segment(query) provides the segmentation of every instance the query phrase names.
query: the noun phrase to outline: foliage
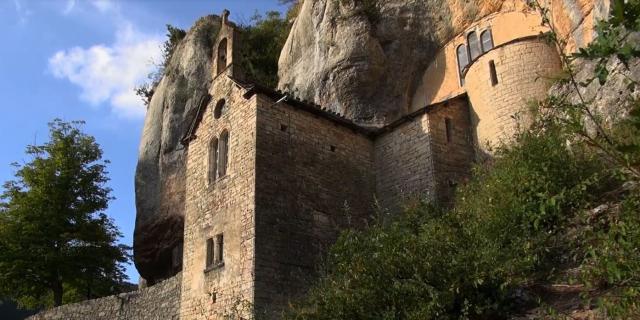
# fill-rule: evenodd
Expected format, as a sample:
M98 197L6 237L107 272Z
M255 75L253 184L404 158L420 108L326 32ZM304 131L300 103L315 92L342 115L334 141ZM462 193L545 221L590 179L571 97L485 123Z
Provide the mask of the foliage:
M362 14L368 19L370 23L374 24L378 22L381 17L381 13L380 9L381 1L379 0L338 0L344 4L350 4L355 6L357 10L357 13Z
M300 12L302 6L304 2L303 0L279 0L280 5L288 5L289 7L286 13L286 20L290 23L291 23L296 19Z
M578 53L573 56L577 58L584 58L597 61L595 78L598 79L601 85L605 83L609 73L607 66L607 62L611 56L615 56L626 65L633 58L640 57L640 49L637 39L633 39L632 33L636 32L640 32L640 1L636 0L627 1L623 0L613 0L611 3L611 13L608 20L599 21L595 29L597 38L585 48L581 48Z
M155 89L165 74L171 60L172 56L180 42L186 35L185 31L169 24L167 24L167 39L162 46L162 59L161 63L157 65L157 69L147 76L149 81L134 89L137 95L141 97L145 105L148 106L155 91Z
M448 212L429 206L413 207L397 220L388 225L380 224L361 232L349 231L342 235L330 254L326 273L307 299L295 307L289 319L412 319L503 318L519 304L518 289L548 278L558 263L567 261L568 242L563 241L571 216L566 214L583 207L599 193L595 185L603 179L599 174L602 165L594 158L570 152L565 145L565 138L558 129L542 132L521 134L515 147L501 149L494 163L478 168L473 181L460 189L456 207Z
M57 119L50 123L50 140L44 144L27 146L26 152L32 160L22 165L14 164L17 169L14 180L5 183L0 203L0 296L8 297L27 307L49 306L116 293L126 277L122 264L129 261L128 247L115 243L122 236L110 218L103 212L111 199L106 168L107 161L101 161L102 152L94 138L81 132L79 128L82 122L67 123Z
M242 63L242 70L253 80L270 87L277 87L278 61L282 49L287 39L290 30L290 26L289 22L282 18L280 12L274 11L269 11L263 16L259 14L254 15L251 20L251 24L242 27L243 33L243 45L241 49Z
M570 57L562 49L564 43L554 36L550 38L560 50L561 55L568 65L569 84L574 90L567 95L549 98L541 104L541 123L560 127L577 143L584 143L607 164L608 172L624 182L625 188L610 190L606 198L601 200L603 209L583 214L579 237L580 245L584 258L581 265L581 282L592 290L604 290L597 300L606 318L628 318L640 316L640 306L637 302L640 291L640 269L638 248L640 248L640 221L638 217L638 200L640 196L637 185L640 178L640 100L624 101L627 106L622 112L626 116L612 123L605 121L606 117L589 101L582 96L581 89L597 79L600 85L605 85L611 75L608 66L612 58L618 59L627 69L631 60L640 58L640 52L636 38L640 29L640 0L614 0L611 4L611 11L608 20L599 22L596 28L597 38L585 48ZM571 62L578 58L596 61L595 74L584 82L577 82ZM627 90L635 90L638 82L626 76ZM535 1L531 4L547 17L548 12ZM578 103L572 102L569 95L578 96ZM554 30L546 17L545 22Z

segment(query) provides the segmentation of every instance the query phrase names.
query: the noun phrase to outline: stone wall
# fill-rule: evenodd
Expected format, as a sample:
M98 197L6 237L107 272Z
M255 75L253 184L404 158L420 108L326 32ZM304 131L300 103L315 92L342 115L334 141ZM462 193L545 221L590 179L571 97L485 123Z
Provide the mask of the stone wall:
M552 77L557 75L561 69L561 63L555 48L547 44L544 40L537 37L518 40L493 49L480 57L470 66L465 78L466 87L472 106L472 124L476 133L476 144L485 152L491 152L492 148L503 142L508 142L520 125L527 125L528 106L530 102L546 97ZM491 60L495 65L498 84L492 85L490 71L490 64Z
M131 319L168 320L178 319L180 304L179 298L180 294L182 276L179 274L153 286L131 292L83 302L63 306L42 312L26 319L33 320L84 320L88 319L97 320L127 320Z
M183 264L183 282L181 300L181 319L217 319L239 312L243 315L251 311L249 307L253 302L254 205L256 125L255 99L246 99L242 96L243 90L237 87L224 73L215 78L210 92L213 97L207 108L201 112L201 119L195 132L195 139L188 144L187 177L187 193ZM219 137L225 129L229 134L228 166L225 175L213 181L209 180L209 152L212 139ZM206 243L209 238L215 239L217 234L222 234L224 238L223 253L223 264L207 269L206 263L207 247ZM214 119L214 108L222 98L226 100L226 110L218 119ZM236 306L247 306L246 310L236 310Z
M435 175L437 199L443 203L447 203L452 200L457 185L464 182L470 177L471 169L475 159L475 153L471 129L470 109L467 97L463 95L433 107L429 112L429 131L431 135L434 171Z
M471 140L469 103L465 94L442 103L427 107L422 110L391 125L388 131L378 136L375 143L376 183L376 195L382 208L396 212L404 206L411 205L418 201L438 201L446 203L451 200L456 185L468 178L475 156L475 151ZM447 134L447 121L450 128Z
M423 200L432 201L436 199L435 190L435 181L432 144L428 114L423 113L410 119L377 138L375 144L376 188L376 195L381 207L394 212L409 202L415 200Z
M271 311L264 318L279 319L276 312L292 298L297 298L307 290L311 281L316 279L317 270L330 245L334 243L342 230L350 228L360 228L365 225L372 211L374 188L373 143L369 137L325 118L283 103L276 104L265 96L258 95L258 108L256 176L256 232L255 297L257 317L265 316L262 312L266 309Z

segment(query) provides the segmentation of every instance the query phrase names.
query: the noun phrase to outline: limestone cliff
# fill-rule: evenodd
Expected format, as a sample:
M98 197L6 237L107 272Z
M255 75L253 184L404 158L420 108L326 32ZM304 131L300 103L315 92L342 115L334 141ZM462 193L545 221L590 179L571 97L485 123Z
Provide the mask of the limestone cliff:
M149 104L139 150L139 157L135 179L137 212L134 239L134 258L136 266L141 275L152 283L160 279L168 278L179 269L172 265L172 251L179 254L183 236L184 201L185 197L185 151L180 141L197 109L202 96L207 94L212 75L211 71L213 40L217 35L220 24L220 18L216 16L208 16L199 20L180 43L174 52L165 70L165 75L159 83Z
M304 2L280 57L279 65L280 89L290 91L299 97L330 108L360 123L374 126L387 123L404 113L408 109L413 91L425 69L432 60L436 51L451 38L481 18L495 12L503 11L526 10L526 3L522 0L398 0L376 1L336 0L318 0ZM590 40L595 20L607 14L609 0L552 0L549 5L560 36L567 39L569 48L579 47Z
M280 88L292 92L301 99L309 100L343 114L363 125L376 126L388 123L407 112L414 90L425 70L443 44L481 18L497 11L524 10L525 0L315 0L304 2L281 54L279 64ZM178 254L182 242L185 187L185 152L180 143L180 139L186 130L202 96L207 91L211 78L212 40L217 34L220 23L219 17L209 16L198 21L175 51L149 105L139 152L139 160L136 175L136 195L137 211L134 247L135 262L141 275L152 283L169 276L179 269L172 267L172 251ZM607 12L609 0L549 0L558 30L562 37L569 40L569 46L583 45L590 38L593 22Z

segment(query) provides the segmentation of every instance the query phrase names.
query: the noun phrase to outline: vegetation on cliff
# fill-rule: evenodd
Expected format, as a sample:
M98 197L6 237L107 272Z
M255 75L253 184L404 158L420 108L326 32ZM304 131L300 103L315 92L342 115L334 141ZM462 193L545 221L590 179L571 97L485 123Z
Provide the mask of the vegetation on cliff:
M330 252L319 281L306 298L293 306L287 319L504 319L517 312L549 303L547 314L555 314L550 288L569 288L583 299L586 310L597 305L599 316L604 318L625 319L640 317L640 189L640 100L627 101L624 117L609 123L605 111L597 109L581 95L581 88L590 82L577 81L570 63L576 58L564 55L568 76L563 82L573 90L568 95L551 97L538 105L535 121L531 127L516 135L514 143L497 149L494 159L477 167L471 181L458 189L455 206L449 210L425 204L409 207L400 217L388 218L382 212L373 226L365 231L345 231ZM640 1L612 1L612 19L599 25L600 38L577 56L598 61L591 81L608 82L608 61L619 58L624 65L640 55L632 34L640 30ZM637 82L629 78L627 90L635 90ZM548 39L563 47L552 34ZM532 6L546 12L533 1Z
M127 277L124 272L123 264L129 261L129 247L117 244L121 234L113 222L104 212L111 198L111 189L106 186L108 180L106 168L107 161L102 161L102 152L94 138L81 132L79 128L81 122L66 123L55 119L50 125L50 140L44 144L27 146L26 153L32 160L22 165L16 163L16 179L4 183L4 190L0 197L0 297L10 298L25 307L35 308L73 302L118 293Z
M248 23L238 26L242 33L241 64L242 69L251 80L256 81L264 85L275 88L278 81L278 59L281 51L287 39L293 20L297 15L301 2L297 0L281 0L279 3L290 6L284 18L279 11L268 11L264 15L256 13ZM157 69L148 76L148 82L135 88L136 93L148 107L156 88L164 75L166 75L170 67L170 63L174 53L180 43L186 36L186 31L171 25L167 25L167 38L162 47L162 60L157 65ZM208 32L210 39L215 39L218 33L218 28L213 28ZM213 41L208 41L212 49L214 45Z
M277 76L278 72L278 59L281 51L287 39L290 29L290 25L288 21L282 17L281 13L276 11L270 11L263 15L257 14L253 16L250 23L241 27L243 39L243 45L241 53L242 59L242 69L249 78L262 84L274 88L277 86L278 80Z

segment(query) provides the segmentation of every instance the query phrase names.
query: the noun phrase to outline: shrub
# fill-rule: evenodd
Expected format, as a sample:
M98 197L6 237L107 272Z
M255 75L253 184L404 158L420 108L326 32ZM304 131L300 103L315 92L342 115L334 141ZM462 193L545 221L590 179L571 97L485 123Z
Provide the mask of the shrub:
M503 318L524 302L519 293L521 288L525 288L551 276L556 264L567 261L566 252L571 252L571 243L564 238L572 213L583 207L599 193L594 184L602 180L599 174L602 165L595 158L571 151L566 147L565 138L557 129L537 133L522 133L515 147L499 149L497 159L491 164L477 168L474 179L459 191L457 207L448 211L425 205L410 209L389 225L379 224L363 232L351 231L344 233L329 254L326 271L317 285L306 299L294 307L289 319L408 319Z

